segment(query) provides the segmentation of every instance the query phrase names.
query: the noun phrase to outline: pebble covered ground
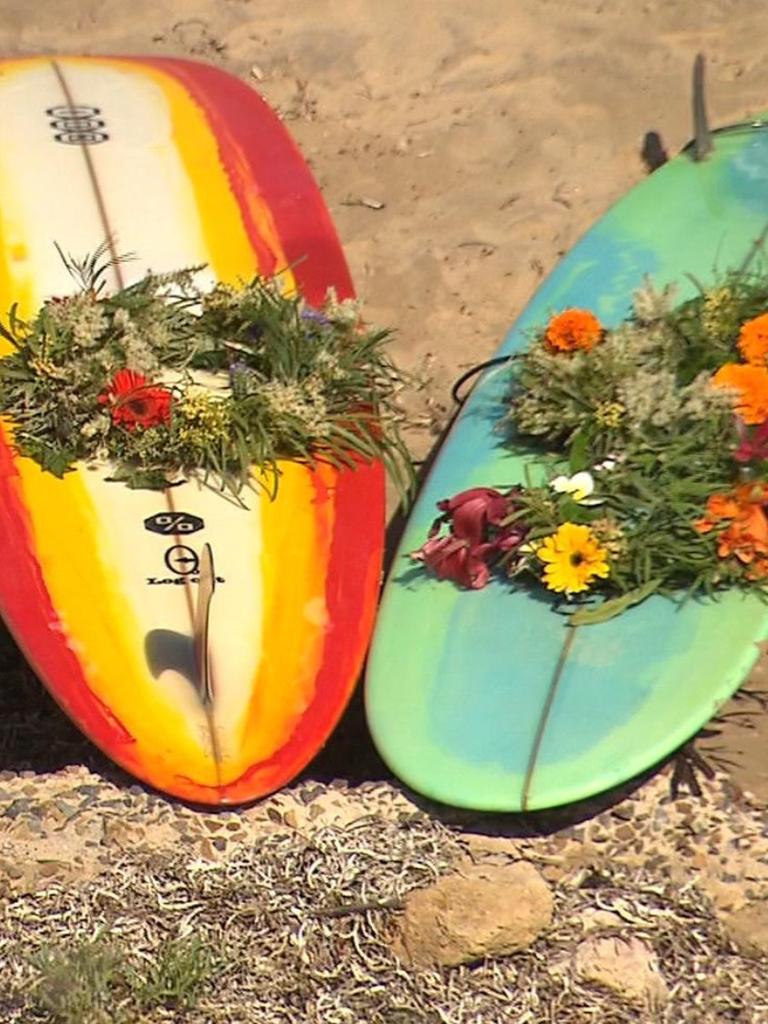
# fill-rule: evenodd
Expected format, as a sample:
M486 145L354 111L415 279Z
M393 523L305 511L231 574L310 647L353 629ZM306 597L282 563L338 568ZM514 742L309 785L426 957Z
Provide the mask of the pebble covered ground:
M192 1007L168 1001L144 1010L129 989L114 981L105 1017L98 1004L81 1011L83 1021L262 1022L294 1021L385 1024L577 1021L768 1022L768 827L764 808L721 776L700 780L701 796L671 795L669 767L605 809L584 806L570 825L561 818L469 815L419 803L391 781L322 784L309 778L250 808L213 813L185 807L121 779L73 765L43 774L28 770L0 772L0 1020L6 1023L74 1021L65 998L41 987L44 958L82 950L100 934L136 970L150 971L166 942L193 939L210 959ZM449 968L409 968L397 955L397 934L409 893L471 866L532 863L554 895L552 924L524 950ZM608 936L628 950L634 942L658 964L662 999L635 993L630 982L585 980L578 952L594 936ZM751 914L746 935L738 921Z

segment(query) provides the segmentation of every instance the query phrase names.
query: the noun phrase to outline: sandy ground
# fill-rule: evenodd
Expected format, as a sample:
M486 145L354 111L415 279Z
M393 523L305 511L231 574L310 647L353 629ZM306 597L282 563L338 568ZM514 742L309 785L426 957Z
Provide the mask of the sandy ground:
M595 0L579 4L558 0L416 0L308 0L287 6L259 0L34 0L0 0L0 51L8 55L52 52L177 54L210 61L252 83L281 114L312 165L332 211L370 321L396 328L395 355L404 367L419 372L425 384L410 402L409 443L418 458L427 455L449 415L449 385L460 370L489 356L541 280L592 221L646 173L639 151L646 132L657 131L671 154L691 138L690 79L693 56L702 50L708 58L709 110L713 124L727 123L768 108L768 9L763 0ZM738 781L768 798L765 714L748 733L726 724L724 734L709 741L735 757Z

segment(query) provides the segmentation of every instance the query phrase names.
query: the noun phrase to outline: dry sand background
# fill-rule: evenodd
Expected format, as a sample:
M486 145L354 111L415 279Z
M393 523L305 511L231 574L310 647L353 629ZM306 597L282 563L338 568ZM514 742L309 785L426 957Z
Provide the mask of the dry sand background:
M763 0L570 0L303 0L288 5L257 0L0 0L0 51L6 55L56 52L177 54L210 61L252 83L281 114L314 169L334 217L369 319L398 329L395 352L401 364L422 374L425 386L410 399L409 443L418 457L427 453L448 416L450 383L461 369L489 356L540 281L592 221L646 173L639 152L645 132L657 131L672 155L690 138L690 74L694 55L702 50L708 58L709 111L713 124L729 123L768 108L768 8ZM768 797L768 726L751 733L729 731L728 745L742 760L741 781ZM364 197L382 204L379 210L359 203Z

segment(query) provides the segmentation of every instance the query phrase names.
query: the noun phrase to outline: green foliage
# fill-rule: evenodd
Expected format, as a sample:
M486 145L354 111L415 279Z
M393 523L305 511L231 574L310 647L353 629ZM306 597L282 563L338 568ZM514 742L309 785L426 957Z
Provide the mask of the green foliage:
M147 965L145 971L132 971L130 983L134 999L146 1011L156 1007L171 1008L189 1008L194 1006L201 990L213 973L215 961L211 951L195 936L170 941L158 951L156 958Z
M573 626L578 626L596 624L607 621L643 601L657 591L660 581L653 578L645 584L618 597L607 600L592 608L582 608L570 615L569 624Z
M286 295L279 280L255 279L237 288L220 284L206 292L195 283L197 268L150 276L111 295L103 292L104 252L82 261L62 257L82 289L74 295L48 300L31 323L21 321L14 306L0 331L14 351L0 362L0 410L12 422L13 442L19 451L60 477L79 461L96 461L114 465L113 478L135 487L163 487L182 476L200 474L234 493L258 484L264 471L275 480L280 459L353 467L358 460L382 460L403 492L410 487L412 470L395 425L394 398L403 381L385 351L389 332L361 327L356 303L338 301L331 292L322 310L310 309L300 297ZM116 376L127 369L139 375L133 391L117 389ZM161 415L163 402L171 414Z
M669 595L714 595L722 587L736 585L764 596L767 583L749 559L722 555L717 543L731 520L723 520L705 533L694 527L704 517L709 496L733 492L741 483L765 480L765 461L740 466L733 453L748 431L734 414L734 393L711 385L712 374L724 364L743 361L737 345L743 323L768 312L768 275L740 270L728 274L690 300L671 308L672 288L657 293L648 282L635 296L634 315L589 349L572 352L553 351L545 344L543 332L533 337L530 349L514 362L506 423L517 447L526 443L549 472L591 472L596 487L589 501L581 502L544 484L526 485L515 497L514 521L527 523L532 544L524 556L513 550L505 559L511 576L529 572L541 578L542 569L534 544L567 522L589 526L611 565L608 577L590 583L608 599L601 605L579 609L570 620L575 626L604 621L658 592Z
M56 1024L135 1024L140 1014L157 1008L182 1010L194 1007L204 987L212 977L216 964L212 953L196 936L172 940L159 947L154 956L145 961L132 960L127 951L99 934L94 939L80 942L67 949L48 947L29 959L37 975L32 994L32 1004L51 1015Z
M69 949L46 948L30 959L38 974L33 993L34 1002L42 1009L48 1012L58 1024L111 1024L116 991L122 987L119 953L107 944L102 936L76 944Z

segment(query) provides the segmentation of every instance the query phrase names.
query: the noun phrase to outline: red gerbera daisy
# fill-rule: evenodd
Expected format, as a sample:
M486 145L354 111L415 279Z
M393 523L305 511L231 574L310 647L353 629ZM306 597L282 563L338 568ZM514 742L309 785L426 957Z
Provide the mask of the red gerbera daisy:
M130 431L139 426L145 428L170 423L172 394L164 388L151 384L148 379L138 372L128 369L122 369L116 373L110 384L98 397L99 404L109 406L112 422Z

